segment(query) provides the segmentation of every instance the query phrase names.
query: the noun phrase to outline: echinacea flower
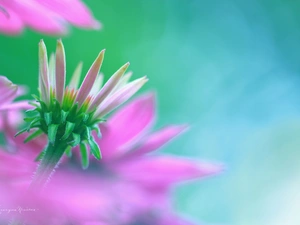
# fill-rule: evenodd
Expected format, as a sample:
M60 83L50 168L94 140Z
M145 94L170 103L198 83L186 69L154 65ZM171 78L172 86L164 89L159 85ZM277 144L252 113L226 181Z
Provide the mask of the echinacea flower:
M102 77L99 72L104 56L104 50L101 51L87 73L80 87L78 87L81 71L81 63L76 69L69 85L65 88L66 71L64 47L61 40L57 40L56 56L52 55L48 64L47 52L44 42L40 40L39 47L39 86L40 96L35 98L39 104L33 104L36 108L30 112L35 115L24 120L30 122L28 127L19 132L20 134L33 128L38 129L26 139L28 141L44 133L48 135L48 145L41 153L41 162L35 177L34 182L41 184L46 181L65 152L78 145L80 146L83 161L87 163L88 157L88 147L95 158L100 159L101 155L99 147L91 133L95 129L100 137L101 133L97 123L104 121L104 116L126 101L143 86L148 78L144 77L128 82L130 76L124 74L130 63L127 63L114 73L108 81L102 86Z
M94 19L91 13L81 0L0 0L0 32L12 35L18 34L22 31L24 27L29 27L40 32L50 34L66 34L68 31L68 23L82 28L93 29L99 29L101 26L100 22Z
M102 138L95 141L102 147L103 157L101 161L90 159L90 166L85 170L81 170L79 164L72 160L62 162L60 168L41 194L29 193L23 196L0 198L1 202L11 203L15 206L38 208L38 214L28 214L16 215L19 220L34 225L43 224L48 225L64 225L70 223L82 225L120 225L153 224L163 225L174 224L187 225L191 223L175 216L169 201L170 195L169 189L180 182L192 179L197 179L216 174L223 169L220 165L202 162L186 158L167 155L159 155L155 152L162 146L186 129L186 125L171 125L153 133L149 132L155 117L155 98L153 94L146 94L136 99L119 110L109 118L107 123L101 124ZM19 152L15 155L3 152L0 156L0 161L6 162L0 168L0 182L5 179L5 185L11 184L2 193L23 193L28 187L34 167L33 158L39 148L40 137L25 145L16 139L16 146ZM79 149L75 149L72 159L77 159ZM12 213L9 218L16 217ZM97 134L93 134L96 138Z

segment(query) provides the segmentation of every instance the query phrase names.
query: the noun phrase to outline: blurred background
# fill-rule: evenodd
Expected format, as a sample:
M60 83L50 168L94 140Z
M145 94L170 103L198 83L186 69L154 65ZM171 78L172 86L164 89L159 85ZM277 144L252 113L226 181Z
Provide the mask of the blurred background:
M69 78L78 62L83 59L85 72L101 49L106 48L106 55L102 70L108 77L127 61L131 62L130 68L136 78L146 74L150 80L141 92L152 90L157 91L158 107L156 128L173 123L190 123L190 130L163 149L163 153L175 154L213 162L220 162L226 165L226 171L221 175L183 185L174 190L174 206L180 214L197 222L203 221L207 224L258 225L300 225L300 178L299 174L300 164L300 40L300 5L298 1L267 0L255 1L230 0L226 1L204 0L139 0L119 1L103 0L99 1L85 0L95 17L103 23L103 29L99 31L86 31L72 27L70 35L63 38L67 56L67 67ZM37 93L38 74L37 45L41 37L45 41L49 51L54 51L57 37L51 37L26 29L22 36L14 37L6 36L0 33L0 73L6 76L15 83L27 85L30 89L30 93Z

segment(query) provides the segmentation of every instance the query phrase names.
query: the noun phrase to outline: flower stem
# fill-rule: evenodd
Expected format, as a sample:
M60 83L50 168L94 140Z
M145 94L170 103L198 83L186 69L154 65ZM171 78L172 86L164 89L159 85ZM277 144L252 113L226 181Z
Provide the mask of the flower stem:
M68 146L68 144L64 142L56 142L53 144L49 142L45 150L44 149L44 154L39 165L31 183L29 189L34 190L38 189L42 189L48 181L53 173L55 168L59 163L59 162L65 151Z

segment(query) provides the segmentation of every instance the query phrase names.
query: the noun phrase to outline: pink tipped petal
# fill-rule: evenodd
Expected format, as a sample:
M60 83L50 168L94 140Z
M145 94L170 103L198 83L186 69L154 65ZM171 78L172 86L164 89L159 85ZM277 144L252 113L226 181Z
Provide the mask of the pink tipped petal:
M154 120L155 116L155 99L152 93L140 97L136 99L126 106L119 110L110 118L106 124L101 126L101 130L103 138L96 139L100 146L104 160L110 157L118 154L122 150L124 146L132 142L136 142L151 126Z
M141 142L140 146L127 154L130 156L135 156L145 154L154 151L158 149L162 146L181 133L186 130L188 126L186 125L178 125L180 126L172 125L174 126L169 126L158 131L148 136L143 140Z
M65 54L64 47L60 39L57 41L56 54L56 64L55 66L56 70L56 74L55 78L56 82L55 88L56 94L56 98L58 101L58 102L62 103L64 92L65 85L66 69Z
M114 93L120 89L127 84L131 77L133 73L132 72L132 71L125 73L124 76L122 76L120 80L113 90L112 93Z
M40 81L40 91L42 92L41 95L46 103L46 104L49 103L50 96L49 77L48 65L47 50L43 40L42 39L39 43L39 77L41 78Z
M24 25L22 21L19 16L8 7L5 7L6 6L1 4L4 8L5 11L1 10L3 11L0 10L0 32L1 32L12 35L21 33L23 29Z
M39 3L34 0L15 0L13 1L5 1L3 5L9 7L13 11L19 15L21 20L27 25L34 29L38 30L38 31L50 34L65 34L67 31L64 20L61 16L51 11Z
M55 87L55 81L56 83L55 74L55 57L54 53L51 53L49 61L49 76L50 90L53 90Z
M17 93L18 87L15 85L9 80L5 77L4 76L0 76L0 103L1 105L5 105L5 104L10 102L15 98Z
M93 96L97 95L97 94L101 88L103 83L103 74L100 73L97 77L95 82L91 90L90 95Z
M111 78L107 81L94 100L91 105L90 108L92 110L98 106L111 92L117 84L124 73L130 64L128 63L124 64L119 70L114 73Z
M201 162L197 162L192 160L167 156L160 156L154 157L141 158L138 160L124 161L124 163L119 165L118 169L127 179L138 182L144 185L152 187L168 187L174 183L197 178L200 178L219 173L223 170L223 167L219 165Z
M101 118L126 101L138 91L148 80L146 77L142 77L142 78L134 80L126 85L114 94L101 104L96 113L95 117L97 118L97 117Z
M72 89L77 89L79 85L80 79L81 74L82 70L83 63L81 61L77 66L72 76L71 80L69 84L69 88Z
M98 74L103 61L105 50L102 50L99 54L98 56L91 67L90 68L79 90L76 100L78 103L80 107L88 96L90 92Z

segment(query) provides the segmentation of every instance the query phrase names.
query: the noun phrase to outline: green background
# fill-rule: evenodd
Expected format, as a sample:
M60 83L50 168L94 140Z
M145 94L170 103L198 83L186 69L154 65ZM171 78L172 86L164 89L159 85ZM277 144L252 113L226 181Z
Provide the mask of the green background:
M300 161L299 147L300 119L300 4L295 1L256 1L230 0L226 1L206 0L138 0L120 1L102 0L96 1L86 0L95 17L105 25L101 31L88 31L72 28L69 36L63 38L67 56L67 67L69 78L80 59L84 62L84 72L89 67L101 49L107 48L102 73L110 75L126 62L131 61L130 69L136 78L146 74L150 80L141 91L155 90L158 98L157 128L173 123L188 123L192 127L187 132L165 148L162 152L175 154L213 162L222 162L226 167L226 171L219 176L182 185L175 190L174 206L181 214L198 222L202 221L208 224L259 225L295 225L300 224L299 210L300 206L300 179L299 175ZM38 74L37 53L37 44L43 37L49 51L54 51L56 37L51 37L26 29L21 36L13 37L0 35L0 73L18 84L24 84L30 87L30 93L37 93Z

